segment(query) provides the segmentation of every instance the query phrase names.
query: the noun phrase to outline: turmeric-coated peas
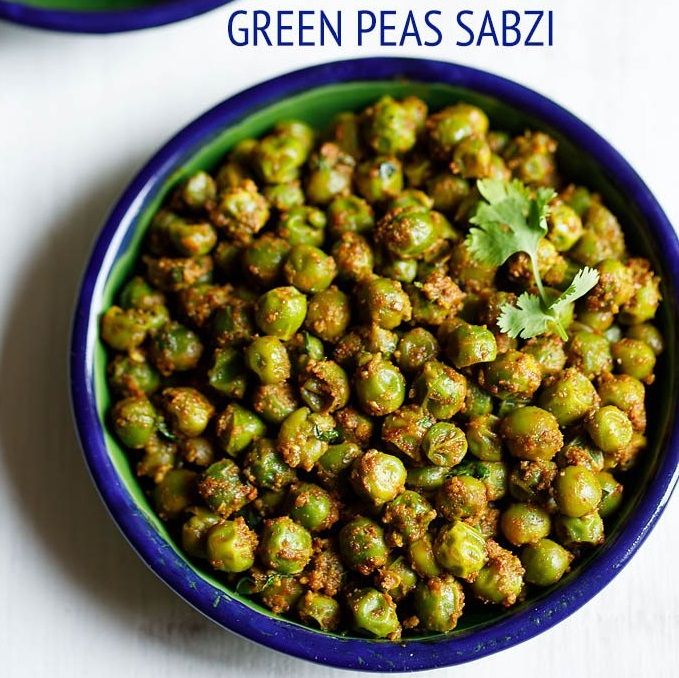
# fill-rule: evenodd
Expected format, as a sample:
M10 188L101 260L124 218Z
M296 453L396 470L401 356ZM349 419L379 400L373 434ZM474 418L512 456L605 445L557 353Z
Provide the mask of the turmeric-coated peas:
M593 556L629 497L628 474L655 445L655 430L647 431L648 392L668 374L663 354L661 281L648 260L628 248L622 223L594 187L575 186L559 163L558 142L546 132L527 129L516 135L493 127L497 121L479 106L454 99L437 108L412 93L423 89L403 82L401 96L383 93L317 129L304 120L281 120L259 137L240 140L213 169L206 165L179 180L150 221L139 261L99 319L111 404L106 420L156 511L188 556L255 605L323 632L393 641L454 631L480 609L499 614L553 586ZM508 247L520 219L536 235L527 252ZM591 286L582 296L573 291L589 279Z

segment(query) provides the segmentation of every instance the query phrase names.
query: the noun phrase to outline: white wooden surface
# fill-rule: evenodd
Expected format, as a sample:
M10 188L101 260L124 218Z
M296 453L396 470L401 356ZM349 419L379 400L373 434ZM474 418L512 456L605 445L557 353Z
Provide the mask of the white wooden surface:
M241 676L267 678L295 672L301 678L328 677L337 673L276 655L220 630L184 604L141 564L109 519L86 475L72 429L66 385L67 337L74 294L92 239L110 206L140 164L173 132L211 105L246 86L289 69L358 53L352 49L241 50L227 47L225 37L226 8L184 24L136 34L108 37L72 37L0 25L0 474L0 674L10 677L43 677ZM457 60L508 75L552 96L603 132L641 172L675 222L679 223L677 155L679 146L676 43L679 5L672 0L641 3L635 0L555 0L557 46L550 50L385 49L361 54L389 53ZM679 557L679 501L675 498L654 533L625 571L589 605L556 628L527 643L496 656L436 675L485 676L598 676L671 678L679 674L679 589L676 564ZM270 8L303 6L277 2L260 3ZM408 4L394 0L390 5L403 9Z

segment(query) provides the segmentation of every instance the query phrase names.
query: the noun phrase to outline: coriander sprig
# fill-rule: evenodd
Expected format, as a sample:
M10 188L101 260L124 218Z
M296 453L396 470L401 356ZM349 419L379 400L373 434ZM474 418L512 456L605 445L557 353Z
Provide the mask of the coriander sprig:
M540 242L548 232L547 219L550 201L557 195L553 189L541 187L533 192L518 180L507 182L494 179L478 180L477 185L483 199L471 220L472 226L466 241L470 252L479 262L493 266L501 266L515 253L524 252L529 258L538 294L523 293L517 301L516 307L506 303L502 305L498 325L501 331L514 338L528 339L554 328L563 339L567 339L567 334L560 320L560 315L568 304L583 296L597 284L599 275L596 270L586 267L578 271L569 287L557 299L550 299L545 290L538 267L538 251Z

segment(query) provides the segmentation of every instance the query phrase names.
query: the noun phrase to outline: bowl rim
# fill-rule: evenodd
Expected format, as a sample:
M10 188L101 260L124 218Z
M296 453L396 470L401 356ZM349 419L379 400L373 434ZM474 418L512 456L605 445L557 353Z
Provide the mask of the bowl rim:
M406 58L372 57L324 63L281 75L232 96L196 119L168 142L135 177L114 208L97 239L82 281L72 330L70 368L72 405L78 434L91 475L115 522L146 564L179 595L212 620L246 638L289 655L337 668L381 672L403 672L438 668L468 662L528 640L568 617L606 586L625 565L647 537L666 505L679 476L679 420L675 417L655 474L635 509L618 532L615 542L588 563L586 576L577 577L523 609L481 629L457 636L395 643L325 635L258 612L224 595L205 580L187 577L186 566L151 527L125 490L109 458L97 412L94 392L93 355L98 332L97 315L92 313L93 296L104 282L115 259L112 249L134 222L144 203L186 154L194 151L213 133L270 104L309 89L346 82L403 78L419 82L442 83L469 89L496 98L556 128L605 167L609 177L642 213L658 246L673 292L679 287L679 240L670 222L642 179L610 144L577 117L544 96L510 80L488 72L448 62ZM666 302L674 319L679 318L676 292Z
M10 0L0 0L0 19L36 28L61 32L102 34L124 32L154 27L184 20L208 12L233 0L169 0L164 3L124 10L104 10L90 11L64 10L28 5Z

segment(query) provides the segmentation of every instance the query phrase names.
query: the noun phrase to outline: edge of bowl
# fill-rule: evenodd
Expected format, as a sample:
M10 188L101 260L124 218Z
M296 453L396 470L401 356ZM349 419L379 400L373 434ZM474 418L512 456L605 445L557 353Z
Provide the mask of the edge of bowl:
M78 297L71 339L70 372L72 406L80 442L93 480L115 522L146 564L179 595L207 617L243 637L289 655L338 668L380 672L416 671L460 664L500 651L536 636L571 615L607 585L627 563L646 538L666 506L679 476L679 421L675 418L654 476L635 509L617 534L615 543L587 564L587 576L578 577L525 608L487 627L457 636L392 643L324 635L290 622L257 613L236 599L228 598L206 581L198 578L152 529L121 483L108 455L95 404L93 377L93 351L97 336L98 318L91 313L93 298L104 282L113 262L112 248L122 237L159 181L166 178L178 160L210 134L275 101L307 89L340 82L404 78L425 82L441 82L464 87L495 97L552 125L605 165L615 185L635 204L647 221L660 250L662 259L670 275L672 316L679 319L677 288L679 284L679 240L664 212L642 179L611 145L578 118L544 96L503 77L461 65L433 60L376 57L332 62L295 71L264 82L227 99L188 125L167 143L136 176L113 209L93 248Z
M207 12L232 1L229 0L175 0L136 9L103 11L89 11L61 10L27 5L9 0L0 0L0 18L19 24L47 30L63 32L105 34L131 31L159 26L184 20Z

